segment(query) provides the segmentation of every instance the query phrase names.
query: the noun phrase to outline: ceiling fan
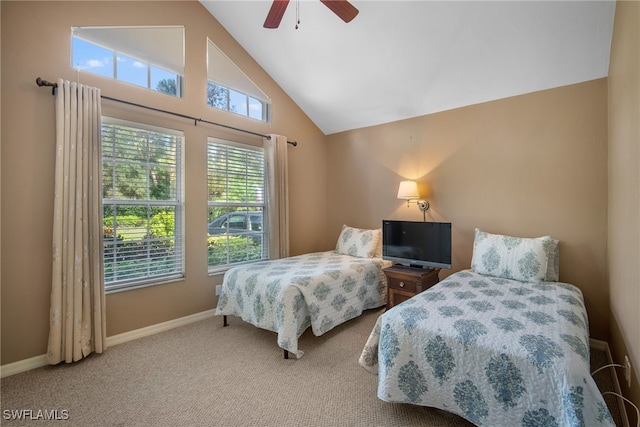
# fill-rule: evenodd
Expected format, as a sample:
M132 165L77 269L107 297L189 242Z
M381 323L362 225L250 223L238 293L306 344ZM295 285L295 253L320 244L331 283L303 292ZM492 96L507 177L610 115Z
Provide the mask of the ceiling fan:
M347 23L354 19L359 12L357 9L346 0L319 0L340 18ZM288 4L290 0L274 0L269 11L263 26L270 29L278 28Z

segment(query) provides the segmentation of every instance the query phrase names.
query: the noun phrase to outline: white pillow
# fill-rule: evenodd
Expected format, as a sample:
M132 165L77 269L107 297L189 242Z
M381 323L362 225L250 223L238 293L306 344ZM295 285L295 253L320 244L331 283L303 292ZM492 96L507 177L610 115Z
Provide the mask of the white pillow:
M476 228L471 269L478 273L492 276L529 282L544 281L547 276L548 259L551 246L547 241L552 240L549 236L538 238L525 238L486 233Z
M336 251L341 254L351 255L357 257L368 258L377 256L376 252L381 249L378 248L381 237L381 229L373 229L375 230L353 228L343 224L342 230L336 245Z

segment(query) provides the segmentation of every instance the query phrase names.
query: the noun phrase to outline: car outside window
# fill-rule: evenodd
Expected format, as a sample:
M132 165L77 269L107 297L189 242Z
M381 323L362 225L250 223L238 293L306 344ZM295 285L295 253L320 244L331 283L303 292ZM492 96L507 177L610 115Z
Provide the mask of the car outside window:
M262 229L262 215L251 215L250 219L251 223L251 231L261 231Z
M229 229L232 230L242 230L242 231L246 230L246 215L239 215L233 214L229 222Z

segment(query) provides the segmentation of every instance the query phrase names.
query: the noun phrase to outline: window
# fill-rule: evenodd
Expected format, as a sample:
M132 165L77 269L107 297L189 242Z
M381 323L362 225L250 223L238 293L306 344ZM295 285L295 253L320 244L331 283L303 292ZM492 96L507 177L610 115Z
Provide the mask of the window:
M96 74L178 97L182 97L184 74L184 27L178 26L167 27L72 27L72 67Z
M271 113L269 98L209 39L207 53L208 76L207 91L207 102L209 106L258 120L269 122Z
M220 109L263 121L267 121L268 104L245 94L209 81L207 91L207 105Z
M264 153L262 148L211 138L208 143L207 165L208 173L208 267L210 272L216 272L227 269L231 265L264 259L268 259L268 234L266 218Z
M104 270L106 291L112 291L162 283L184 277L183 246L183 153L183 136L181 132L113 119L104 117L102 125L103 215L104 219Z

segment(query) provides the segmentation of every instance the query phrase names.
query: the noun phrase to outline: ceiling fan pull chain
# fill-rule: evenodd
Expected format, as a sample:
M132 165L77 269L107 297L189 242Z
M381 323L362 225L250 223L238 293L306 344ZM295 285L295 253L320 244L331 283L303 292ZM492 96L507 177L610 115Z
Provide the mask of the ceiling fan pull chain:
M299 0L296 0L296 22L295 29L298 29L300 24L299 11Z

